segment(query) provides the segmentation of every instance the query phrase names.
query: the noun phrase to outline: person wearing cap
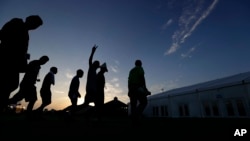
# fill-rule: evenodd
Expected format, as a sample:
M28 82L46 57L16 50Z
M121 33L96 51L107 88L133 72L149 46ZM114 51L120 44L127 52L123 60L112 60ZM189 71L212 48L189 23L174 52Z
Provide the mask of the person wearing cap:
M104 63L100 66L100 70L97 75L97 93L95 101L95 106L97 111L97 115L99 119L100 117L101 116L104 103L104 97L105 93L104 95L105 82L105 78L104 73L107 72L108 72L107 66L106 63Z
M0 113L2 113L7 106L10 94L19 87L19 73L24 73L26 68L28 64L28 60L30 57L29 53L28 55L29 37L29 31L32 30L36 29L43 24L43 22L39 15L30 15L24 20L20 18L14 18L9 21L3 25L3 26L0 30L0 51L2 55L0 56L1 66L0 72L1 76L1 82L2 80L0 87L1 92L0 97Z

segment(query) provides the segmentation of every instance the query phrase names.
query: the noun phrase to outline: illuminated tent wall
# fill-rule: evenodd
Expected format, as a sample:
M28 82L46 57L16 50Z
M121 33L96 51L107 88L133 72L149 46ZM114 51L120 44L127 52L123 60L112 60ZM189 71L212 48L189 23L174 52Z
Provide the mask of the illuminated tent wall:
M149 96L148 97L148 104L144 112L145 116L150 117L224 117L250 117L250 72L246 72L231 76L189 86L175 89Z

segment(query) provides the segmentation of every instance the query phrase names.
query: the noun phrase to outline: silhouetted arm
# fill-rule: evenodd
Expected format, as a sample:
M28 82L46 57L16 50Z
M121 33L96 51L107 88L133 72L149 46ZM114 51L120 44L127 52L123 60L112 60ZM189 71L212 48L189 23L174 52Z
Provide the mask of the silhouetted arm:
M142 82L143 83L145 90L146 88L147 93L145 94L150 95L152 94L150 93L152 92L148 91L147 85L146 87L146 82L144 74L143 73Z
M146 81L144 76L143 74L142 81L143 85L146 89Z
M142 69L141 78L141 82L142 86L143 86L147 89L145 76L143 67Z
M92 49L91 56L90 54L89 61L89 66L93 65L92 64L93 56L98 46L94 45Z

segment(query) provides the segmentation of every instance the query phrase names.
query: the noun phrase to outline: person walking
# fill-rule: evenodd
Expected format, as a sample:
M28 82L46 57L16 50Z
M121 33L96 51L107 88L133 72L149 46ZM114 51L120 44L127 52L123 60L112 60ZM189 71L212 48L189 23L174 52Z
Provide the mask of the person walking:
M68 95L70 99L71 103L70 111L71 115L74 115L75 114L78 100L79 97L80 99L81 95L79 91L80 83L79 77L80 78L82 78L84 74L84 71L82 69L78 69L76 72L76 74L71 81L69 89Z
M39 112L37 113L42 113L45 107L49 105L50 103L51 105L51 99L52 95L51 90L51 85L55 85L55 76L53 75L57 74L58 70L57 67L51 67L49 72L48 72L44 78L40 91L40 95L42 100L42 103L35 111Z
M43 25L43 20L37 15L31 15L27 17L26 18L24 22L23 19L19 18L14 18L4 24L0 31L0 51L2 55L0 55L0 59L1 67L0 71L1 77L1 83L0 88L1 92L0 97L0 113L3 113L4 111L7 107L9 98L11 93L18 88L19 84L19 73L23 73L27 70L26 69L28 62L27 62L30 57L30 54L28 54L29 40L29 31L32 30L36 29L42 25Z
M141 60L136 60L135 63L135 67L130 70L128 80L128 96L130 100L131 110L131 114L132 120L136 122L138 119L142 117L143 113L144 110L147 105L147 96L151 94L152 93L148 91L144 74L144 69L143 69ZM139 101L139 105L138 103Z
M20 84L20 87L18 92L9 100L9 104L15 104L23 99L25 99L26 102L29 102L27 108L27 113L30 114L31 114L34 105L37 99L37 93L35 83L36 85L37 78L42 65L46 64L49 60L49 57L47 56L41 56L39 60L35 60L31 61L28 65L24 76Z

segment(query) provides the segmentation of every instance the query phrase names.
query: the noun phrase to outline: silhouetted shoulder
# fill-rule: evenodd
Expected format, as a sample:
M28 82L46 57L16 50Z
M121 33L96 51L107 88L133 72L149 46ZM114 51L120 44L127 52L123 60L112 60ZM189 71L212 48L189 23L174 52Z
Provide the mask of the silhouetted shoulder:
M23 19L19 18L14 18L10 20L9 23L24 23Z
M2 30L11 28L11 29L15 28L19 28L18 27L23 25L24 23L24 21L22 19L18 18L14 18L12 19L8 22L2 27Z

